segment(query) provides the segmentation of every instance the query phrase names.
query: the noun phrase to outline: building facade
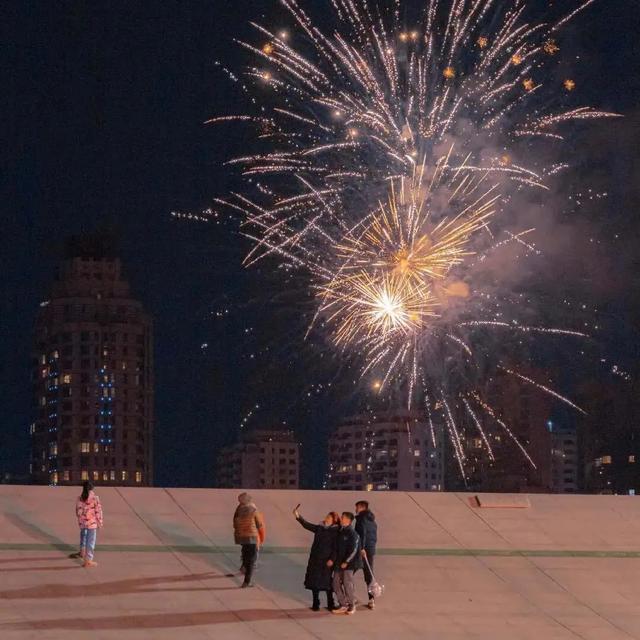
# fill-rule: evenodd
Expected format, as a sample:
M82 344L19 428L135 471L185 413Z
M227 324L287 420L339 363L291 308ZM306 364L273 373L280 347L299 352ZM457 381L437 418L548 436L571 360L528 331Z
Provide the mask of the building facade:
M222 449L217 457L216 483L219 488L236 488L295 489L299 488L300 467L300 446L291 431L278 429L257 429L244 434L238 443Z
M452 461L449 466L448 486L461 490L500 492L550 492L552 485L552 449L551 436L547 424L551 416L552 404L549 395L503 371L497 371L485 384L480 395L493 414L474 403L476 416L482 426L491 449L491 455L479 431L463 405L451 409L457 413L461 438L466 445L465 472L468 476L464 480ZM520 368L521 372L533 379L550 384L544 371ZM526 456L519 445L526 449Z
M152 322L139 301L133 297L111 243L107 238L88 236L70 240L49 299L43 301L37 318L32 363L33 420L30 426L32 449L30 472L33 483L60 485L77 484L89 479L96 484L151 486L153 475L152 435L154 419L153 390L153 349Z
M331 489L361 491L395 490L410 491L444 491L444 445L442 429L437 426L432 427L421 414L403 411L358 415L345 419L329 439L329 471L325 488Z
M549 420L548 425L551 436L551 488L554 493L577 493L579 488L578 481L579 460L578 443L578 436L576 427L568 426L559 426Z

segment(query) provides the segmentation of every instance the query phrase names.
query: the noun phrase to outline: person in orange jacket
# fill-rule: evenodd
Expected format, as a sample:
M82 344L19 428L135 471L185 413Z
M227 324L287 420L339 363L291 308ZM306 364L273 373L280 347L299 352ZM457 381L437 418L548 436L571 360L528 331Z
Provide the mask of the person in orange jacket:
M259 547L264 544L266 537L266 528L264 518L255 505L252 498L248 493L244 492L238 496L239 504L234 513L233 522L235 543L241 545L242 569L245 575L242 588L253 587L252 579L256 564Z

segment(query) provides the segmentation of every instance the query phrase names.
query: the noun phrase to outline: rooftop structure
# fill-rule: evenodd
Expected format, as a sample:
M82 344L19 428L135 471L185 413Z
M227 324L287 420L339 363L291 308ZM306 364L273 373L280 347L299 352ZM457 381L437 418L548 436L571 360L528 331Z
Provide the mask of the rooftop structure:
M260 556L255 589L239 589L240 578L226 576L238 568L239 552L232 539L231 520L237 501L238 490L99 487L106 523L98 535L97 568L86 571L66 555L77 546L78 531L73 512L77 487L0 486L0 637L4 640L50 639L95 637L104 640L147 638L191 640L258 640L356 638L407 640L629 640L640 636L640 499L629 496L533 495L474 495L458 493L384 492L368 495L379 525L379 546L375 573L386 589L374 612L360 608L353 618L309 611L309 596L302 584L312 536L295 522L290 510L300 502L304 517L317 522L329 509L349 509L364 494L352 492L251 490L267 521L267 542ZM357 576L358 597L366 599L363 579Z

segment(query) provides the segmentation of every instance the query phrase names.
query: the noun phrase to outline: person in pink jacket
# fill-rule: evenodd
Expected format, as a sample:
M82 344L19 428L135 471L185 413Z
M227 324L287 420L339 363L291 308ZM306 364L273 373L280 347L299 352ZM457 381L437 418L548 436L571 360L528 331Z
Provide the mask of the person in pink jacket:
M88 481L83 482L83 490L76 503L76 513L80 530L80 552L75 556L84 559L83 567L94 567L98 565L93 559L96 540L97 529L103 527L103 515L100 500L93 490L93 485Z

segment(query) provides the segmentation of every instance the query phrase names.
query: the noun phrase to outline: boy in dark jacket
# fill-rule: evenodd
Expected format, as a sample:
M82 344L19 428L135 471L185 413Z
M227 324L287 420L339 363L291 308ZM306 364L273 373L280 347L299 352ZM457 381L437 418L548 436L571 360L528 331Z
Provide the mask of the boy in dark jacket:
M353 513L344 512L341 517L341 528L337 537L335 549L331 560L329 561L334 568L333 589L336 594L340 607L334 610L333 613L351 615L355 613L355 593L354 572L361 567L360 546L359 537L353 525L355 517Z
M369 599L368 606L369 609L374 609L375 603L374 597L369 588L373 578L372 572L376 550L377 540L377 525L374 514L369 509L369 505L367 501L361 500L356 503L356 520L355 529L360 538L361 548L361 555L365 560L363 564L364 577L367 585Z

